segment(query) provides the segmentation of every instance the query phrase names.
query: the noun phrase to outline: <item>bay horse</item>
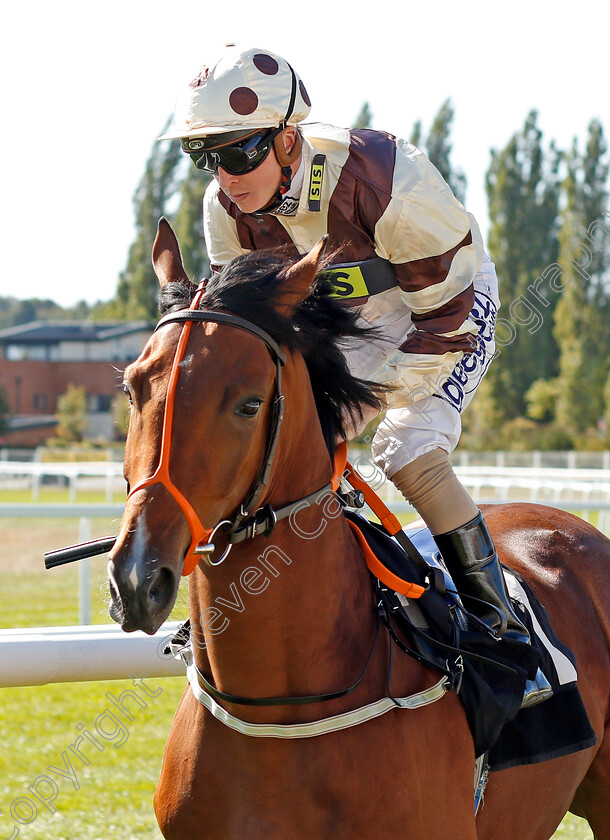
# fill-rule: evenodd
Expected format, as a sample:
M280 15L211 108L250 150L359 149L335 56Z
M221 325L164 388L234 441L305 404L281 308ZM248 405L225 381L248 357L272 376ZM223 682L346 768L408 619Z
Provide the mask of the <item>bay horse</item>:
M464 712L455 691L435 693L438 674L409 656L395 656L390 686L394 697L416 697L412 708L393 708L362 723L309 737L300 737L321 720L347 720L354 710L370 709L387 695L389 641L384 633L376 640L375 604L362 550L342 512L329 505L326 491L333 471L330 449L347 413L375 403L380 394L347 374L341 348L359 334L355 316L315 285L324 262L322 242L297 261L261 251L236 259L194 296L171 227L161 220L152 258L168 313L138 359L125 371L125 388L132 404L124 471L130 490L119 534L109 559L111 614L125 629L155 633L172 610L181 574L190 572L189 605L196 676L216 691L215 715L186 686L169 734L153 807L166 840L437 840L548 840L568 810L587 819L597 840L610 840L610 541L590 525L567 513L531 504L487 506L485 514L502 560L522 575L548 610L558 635L576 654L581 694L598 741L594 747L546 762L490 773L483 807L475 818L473 794L474 748ZM229 553L211 545L226 530L239 535ZM303 699L299 703L244 704L244 698ZM299 737L259 737L260 731L276 733L292 727ZM242 731L226 724L241 720Z

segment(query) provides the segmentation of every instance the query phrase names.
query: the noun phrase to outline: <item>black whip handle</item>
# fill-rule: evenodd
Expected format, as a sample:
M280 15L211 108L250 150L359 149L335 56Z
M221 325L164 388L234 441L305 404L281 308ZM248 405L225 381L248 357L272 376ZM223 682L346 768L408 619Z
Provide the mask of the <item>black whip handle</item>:
M50 569L55 567L109 552L115 544L117 536L109 536L83 543L70 546L45 553L44 558L46 569Z

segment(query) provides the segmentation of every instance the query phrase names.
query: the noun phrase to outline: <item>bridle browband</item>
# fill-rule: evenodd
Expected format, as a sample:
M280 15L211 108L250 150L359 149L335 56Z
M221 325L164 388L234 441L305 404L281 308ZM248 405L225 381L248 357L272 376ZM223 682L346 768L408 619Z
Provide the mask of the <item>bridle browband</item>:
M286 361L286 356L277 341L258 325L233 314L197 308L205 289L203 283L198 289L190 308L168 313L156 324L155 331L170 323L183 324L172 365L165 404L159 464L153 474L130 489L128 499L139 490L157 483L163 485L180 507L188 522L191 534L191 542L184 559L182 574L187 575L194 570L202 557L212 566L222 563L234 544L261 534L268 537L277 523L305 505L316 502L333 491L330 483L304 498L276 510L270 505L258 506L270 476L284 413L284 399L281 388L281 370ZM180 365L184 356L191 328L194 322L211 322L234 327L246 331L265 343L275 363L275 397L272 408L270 429L265 453L260 470L244 500L230 519L222 520L212 530L204 528L198 515L188 500L175 485L170 476L169 461L175 397ZM212 538L221 529L227 533L227 546L219 560L211 560L215 548Z
M273 357L279 361L281 365L285 364L286 356L277 342L264 330L257 325L234 314L201 309L184 309L175 312L171 312L163 316L155 327L155 332L167 323L177 322L182 323L197 321L202 322L208 321L233 326L246 331L260 339L267 345Z

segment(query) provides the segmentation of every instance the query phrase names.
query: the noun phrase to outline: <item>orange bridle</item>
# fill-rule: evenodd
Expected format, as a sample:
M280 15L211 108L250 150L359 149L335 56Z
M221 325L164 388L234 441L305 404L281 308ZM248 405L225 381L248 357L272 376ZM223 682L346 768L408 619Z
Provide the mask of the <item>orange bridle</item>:
M272 337L256 325L234 315L197 309L205 289L199 286L191 305L191 309L170 313L157 322L156 330L168 323L183 323L172 365L164 409L161 445L158 465L152 475L136 484L129 492L128 499L141 490L155 484L161 484L178 504L188 523L191 535L191 542L184 559L182 575L188 575L194 570L203 556L210 565L218 565L227 557L231 543L219 560L213 561L210 557L215 548L211 540L220 527L231 526L226 529L233 532L249 518L260 498L268 479L275 450L283 413L280 372L286 356ZM276 361L276 382L277 398L275 402L269 441L264 465L237 515L231 520L223 520L212 529L205 528L193 506L175 484L170 476L170 458L175 398L180 366L184 356L192 325L195 321L227 324L244 330L264 341Z
M155 484L161 484L178 504L187 521L191 536L191 541L183 562L182 576L186 576L194 570L202 558L211 566L219 565L227 556L233 544L260 534L269 535L279 520L286 518L304 505L316 503L327 494L336 491L344 471L347 479L356 489L362 491L368 503L378 515L386 530L400 539L403 535L400 524L366 483L360 480L347 460L347 446L343 442L336 450L333 476L329 484L306 497L275 511L270 505L257 507L269 478L283 416L283 396L281 392L281 368L285 361L285 355L275 340L257 325L232 314L197 309L205 289L199 288L192 304L193 308L170 313L160 320L156 329L168 323L182 323L182 329L175 352L165 401L159 461L154 473L130 489L128 499L140 490ZM276 364L276 397L273 406L269 436L263 465L246 498L232 518L223 520L212 529L206 529L192 505L172 480L170 473L171 440L175 401L180 365L184 357L192 325L196 321L226 324L246 331L265 342ZM379 579L387 581L387 571L376 559L356 530L369 567ZM215 547L212 541L215 533L224 527L228 534L227 548L218 560L210 559ZM410 597L418 597L425 590L416 584L405 584L392 576L391 585L398 591L404 592L404 585L408 586ZM404 548L410 553L408 545Z
M204 528L198 515L188 500L176 486L170 477L170 456L174 409L174 404L180 364L184 356L193 321L187 321L183 326L177 346L172 365L165 403L161 441L161 447L158 465L153 474L130 489L128 499L141 490L154 484L160 484L170 493L181 509L188 523L192 539L184 561L182 575L188 575L195 567L201 558L194 552L202 542L208 543L213 530ZM203 289L197 291L193 303L196 308L203 293Z

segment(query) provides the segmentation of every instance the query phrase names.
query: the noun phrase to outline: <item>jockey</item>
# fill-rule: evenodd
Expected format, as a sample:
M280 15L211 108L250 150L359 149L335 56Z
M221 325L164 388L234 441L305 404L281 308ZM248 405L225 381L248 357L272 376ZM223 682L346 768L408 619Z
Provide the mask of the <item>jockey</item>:
M392 386L387 399L387 411L372 441L374 459L428 525L459 590L484 602L472 610L496 633L527 643L529 634L512 607L493 542L482 515L457 478L448 459L461 434L461 413L470 402L494 355L495 322L499 304L495 267L486 254L476 221L457 200L436 169L416 146L384 132L369 129L351 130L320 124L303 124L312 106L302 80L284 58L263 49L240 51L232 46L212 69L204 67L178 100L174 125L161 139L178 139L196 167L214 173L204 199L204 232L208 255L214 272L233 258L253 250L283 246L302 256L326 233L336 261L330 268L337 296L358 309L362 320L378 328L380 337L346 351L347 364L354 375Z

